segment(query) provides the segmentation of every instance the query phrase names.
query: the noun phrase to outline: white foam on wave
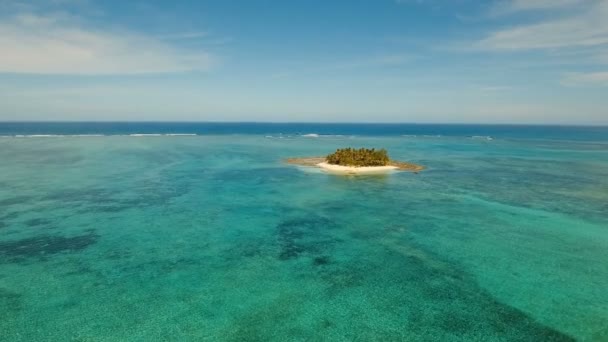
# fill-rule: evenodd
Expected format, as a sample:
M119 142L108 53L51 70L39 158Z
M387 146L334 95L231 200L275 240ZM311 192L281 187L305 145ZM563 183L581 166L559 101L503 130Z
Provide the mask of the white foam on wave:
M146 134L141 134L138 133L134 134L123 135L117 134L108 134L110 135L102 134L68 134L64 135L56 134L30 134L4 135L0 135L1 138L55 138L64 137L68 138L93 137L103 137L118 136L141 137L150 137L173 136L197 136L197 134L189 133L180 133L162 134L158 133Z
M296 137L298 136L294 136L286 134L279 133L278 135L265 135L264 137L268 139L291 139Z
M494 139L490 136L472 136L469 138L474 139L482 140L486 140L490 141Z
M134 137L153 137L172 136L197 136L197 134L191 133L168 133L164 134L160 133L133 133L135 134L130 134L127 136Z
M307 134L301 135L301 137L310 138L338 138L345 137L345 135L337 134L324 134L311 133ZM355 136L351 136L349 137L353 137Z
M31 135L16 135L13 137L20 138L38 138L59 137L63 137L66 135L61 135L43 134L35 134Z

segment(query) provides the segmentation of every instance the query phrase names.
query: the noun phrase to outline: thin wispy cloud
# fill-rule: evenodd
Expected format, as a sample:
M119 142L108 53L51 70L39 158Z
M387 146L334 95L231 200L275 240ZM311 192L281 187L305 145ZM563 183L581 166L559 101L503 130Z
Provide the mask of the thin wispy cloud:
M601 46L608 43L608 1L600 1L587 6L582 10L576 9L572 15L555 19L549 18L534 24L519 25L493 32L474 44L476 48L487 50L520 50L569 48Z
M564 76L561 82L563 85L570 86L608 86L608 71L604 71L602 72L578 73L569 73Z
M197 70L207 70L214 64L214 58L205 51L188 50L169 44L160 38L126 30L107 30L91 29L84 26L82 21L64 14L39 15L27 13L5 18L0 20L0 72L11 73L96 75L111 74L132 74L178 72Z
M209 33L205 31L199 31L197 32L185 32L171 33L163 34L158 36L159 39L168 40L184 40L197 39L204 38L209 36Z
M493 16L513 14L526 11L555 10L561 10L574 7L573 6L588 4L594 2L589 0L510 0L508 1L500 1L496 2L490 7L489 14Z
M608 64L608 49L604 49L604 50L597 51L597 52L594 57L594 60L599 63Z
M358 69L388 67L393 67L403 65L413 60L415 57L409 54L387 54L383 55L360 59L327 64L312 68L293 68L289 71L279 72L272 75L273 78L281 78L291 76L298 74L311 74L345 70L350 71Z

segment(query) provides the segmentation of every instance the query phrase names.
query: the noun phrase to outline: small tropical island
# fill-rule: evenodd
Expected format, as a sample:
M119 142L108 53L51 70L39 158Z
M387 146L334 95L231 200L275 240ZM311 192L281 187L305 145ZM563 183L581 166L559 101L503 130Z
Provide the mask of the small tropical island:
M336 150L335 152L324 157L316 157L290 158L286 160L287 163L301 166L316 167L320 168L325 171L332 173L346 175L371 174L377 174L388 173L394 171L404 171L417 172L422 171L425 167L415 164L406 162L396 161L389 158L388 153L386 149L364 148L355 149L350 147Z

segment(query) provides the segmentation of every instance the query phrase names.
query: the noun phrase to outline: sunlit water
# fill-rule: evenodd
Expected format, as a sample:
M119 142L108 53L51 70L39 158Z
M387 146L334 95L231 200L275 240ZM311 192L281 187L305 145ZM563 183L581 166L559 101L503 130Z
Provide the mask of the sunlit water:
M608 340L608 142L496 138L492 140L462 136L297 136L233 135L166 136L0 137L0 341L150 341L154 340L265 341L362 341L435 340L464 341L483 340L526 341ZM429 167L425 172L349 178L283 164L284 157L321 155L345 146L385 147L395 159L415 162Z

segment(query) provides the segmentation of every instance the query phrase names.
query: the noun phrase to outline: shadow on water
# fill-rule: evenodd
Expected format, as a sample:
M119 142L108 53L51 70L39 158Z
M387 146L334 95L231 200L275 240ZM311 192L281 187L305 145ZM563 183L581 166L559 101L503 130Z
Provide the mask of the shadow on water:
M18 240L0 242L0 262L18 263L33 259L44 261L49 257L61 253L73 253L81 251L93 244L98 240L99 236L93 231L89 231L88 233L71 237L46 235L42 235Z

